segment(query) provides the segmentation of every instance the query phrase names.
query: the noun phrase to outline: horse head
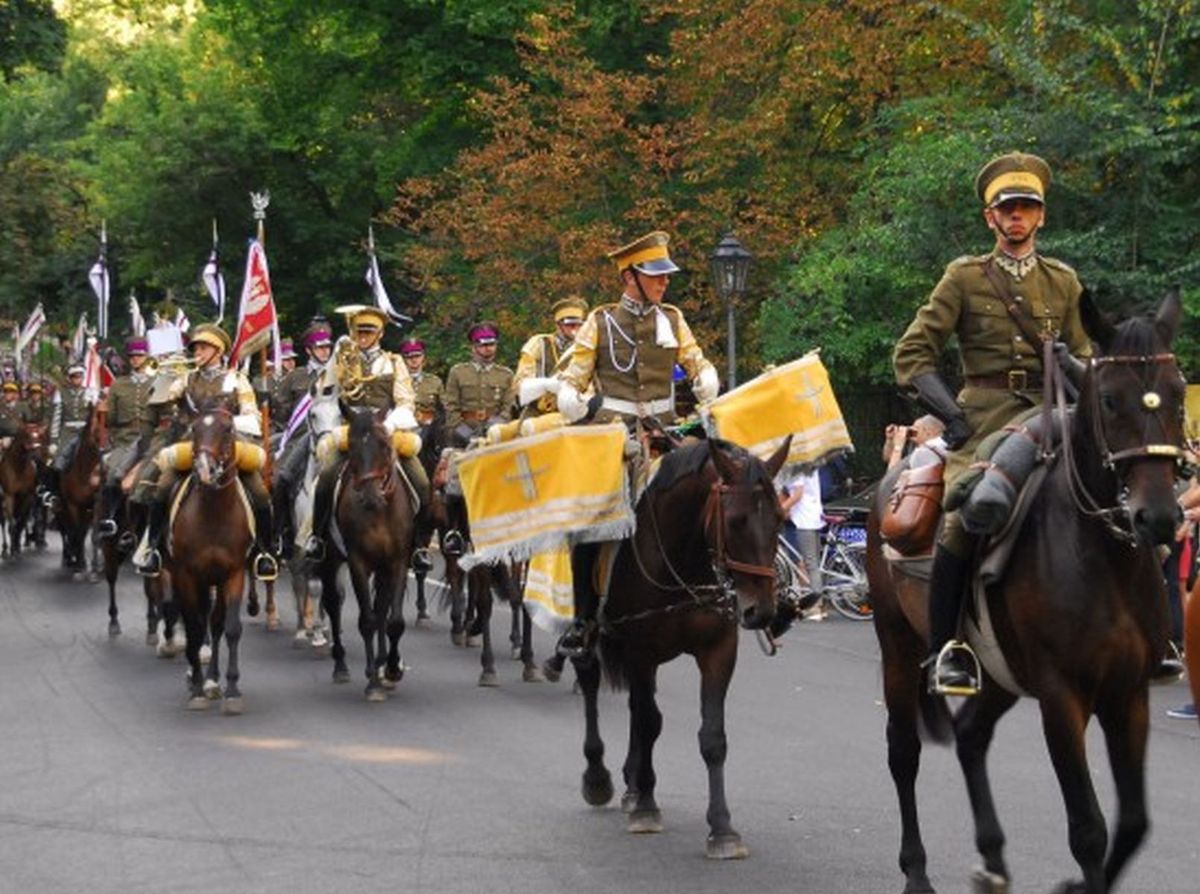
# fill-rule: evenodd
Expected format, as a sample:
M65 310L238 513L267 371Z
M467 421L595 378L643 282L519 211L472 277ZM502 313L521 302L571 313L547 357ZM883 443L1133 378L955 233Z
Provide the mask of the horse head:
M776 597L774 561L778 545L778 537L784 518L773 482L789 453L790 436L765 463L745 451L716 440L708 440L710 457L718 478L711 484L704 511L704 534L718 579L736 593L738 621L747 629L759 629L770 625L776 610Z
M342 409L349 417L349 450L347 456L347 469L351 488L375 507L389 496L395 485L395 454L390 436L383 423L388 410L355 409L347 406ZM364 487L374 481L378 487L368 491Z
M1095 486L1100 500L1111 494L1125 515L1136 538L1144 544L1170 544L1183 517L1173 491L1177 467L1183 456L1183 422L1185 383L1171 348L1182 313L1178 293L1167 295L1154 318L1133 318L1116 325L1107 320L1085 293L1080 305L1085 328L1100 348L1100 355L1092 360L1080 394L1077 431L1072 443L1081 467L1090 461L1092 472L1084 486Z
M192 432L193 469L200 484L206 487L223 487L233 483L237 471L235 434L232 413L226 409L218 407L205 411L193 421Z
M342 421L342 413L335 383L325 383L319 378L310 388L311 403L306 419L314 449L321 436L335 429Z

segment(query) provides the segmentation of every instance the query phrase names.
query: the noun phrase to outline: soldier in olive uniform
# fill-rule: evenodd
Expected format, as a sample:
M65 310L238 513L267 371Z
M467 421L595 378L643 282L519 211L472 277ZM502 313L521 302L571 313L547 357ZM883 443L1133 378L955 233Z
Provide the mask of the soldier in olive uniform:
M632 429L642 417L653 417L669 425L675 418L673 376L676 363L684 369L699 401L713 400L720 389L715 367L705 358L679 308L663 303L671 274L680 270L668 255L669 235L657 230L607 255L617 268L623 290L619 302L599 306L591 312L577 332L569 364L558 375L557 408L570 421L580 421L588 414L592 402L584 396L593 390L599 399L598 421L620 420ZM578 597L575 623L559 641L559 654L575 655L587 651L593 641L598 598L590 586L598 544L584 544L572 550L572 569Z
M115 379L101 405L105 420L109 449L104 458L105 479L100 493L97 532L103 540L115 536L119 530L118 515L122 501L122 481L148 448L154 433L154 412L149 404L154 378L146 368L148 357L148 341L141 336L126 340L125 355L130 372Z
M555 303L552 309L556 331L533 335L522 347L513 383L513 399L524 415L538 415L553 411L556 407L552 377L573 346L576 334L589 311L587 300L573 295Z
M443 397L444 386L440 377L424 370L426 359L426 348L424 342L418 339L410 338L401 343L399 351L413 383L415 399L415 413L418 424L424 429L436 419L444 415Z
M950 451L945 470L946 492L971 463L975 449L984 438L1042 400L1041 344L1031 344L1009 312L1004 290L1043 339L1054 339L1061 364L1090 355L1091 348L1080 319L1081 284L1070 266L1036 252L1036 234L1045 221L1044 197L1052 175L1046 162L1035 156L1013 152L993 160L977 176L976 187L985 220L997 239L992 253L954 260L895 347L894 364L899 385L915 390L922 403L945 423L944 439ZM930 687L941 693L971 695L979 688L967 645L955 641L963 594L968 582L973 541L956 512L948 512L935 554L930 593ZM957 336L965 385L956 399L937 371L941 350L951 336Z
M285 386L289 376L296 372L296 356L293 340L288 337L280 340L280 371L268 379L267 399L269 403L271 432L273 436L283 432L286 428L295 405L294 393Z
M400 358L382 349L380 342L388 317L378 308L355 305L339 309L347 315L354 343L345 349L352 354L351 364L357 363L357 370L339 370L337 360L326 369L316 386L323 389L326 378L335 381L338 386L340 401L355 409L389 410L383 425L390 432L416 429L413 387L406 367ZM345 457L331 453L321 470L314 497L313 534L304 550L310 559L320 560L325 552L325 541L333 509L334 491ZM417 456L397 458L403 470L416 491L420 504L418 523L422 521L429 505L430 489L428 478ZM417 549L413 555L413 567L418 570L430 571L432 563L426 549ZM339 381L337 376L352 373L358 382Z
M20 400L21 392L20 386L16 381L8 380L3 383L3 395L0 401L0 437L7 438L16 434L21 428L24 412L24 406Z
M279 385L280 409L287 407L287 415L284 419L286 441L276 462L272 496L274 501L276 526L280 536L281 552L286 559L290 556L295 533L292 529L292 504L296 487L305 472L310 443L307 426L292 425L292 417L328 364L333 348L332 331L326 318L319 316L312 319L304 334L302 342L308 357L307 364L289 371Z
M239 436L257 441L262 438L260 417L252 386L244 374L226 367L224 358L232 346L229 336L216 324L203 323L191 329L189 345L196 367L173 382L167 394L168 402L182 404L192 412L221 398L236 405L234 427ZM158 481L150 498L146 548L134 556L135 568L143 575L154 576L161 572L161 557L158 547L167 526L170 493L179 476L175 470L164 465L160 454L155 460L159 470ZM259 580L275 580L279 571L271 549L273 532L271 500L260 471L238 472L253 508L255 519L255 550L254 573Z
M26 387L26 398L24 406L24 422L28 425L44 426L49 427L53 410L52 405L45 400L45 390L43 384L39 381L32 381Z
M67 372L67 383L57 390L52 401L49 437L49 451L53 459L46 477L47 495L43 498L48 508L57 511L57 502L60 491L59 483L62 473L70 466L77 448L79 436L86 425L90 411L87 392L83 385L85 368L77 363L69 366Z
M509 397L513 375L511 370L495 362L499 333L498 325L485 321L472 326L468 332L468 340L471 346L472 359L452 366L447 375L443 399L446 411L446 426L463 445L472 438L481 436L491 424L508 421Z

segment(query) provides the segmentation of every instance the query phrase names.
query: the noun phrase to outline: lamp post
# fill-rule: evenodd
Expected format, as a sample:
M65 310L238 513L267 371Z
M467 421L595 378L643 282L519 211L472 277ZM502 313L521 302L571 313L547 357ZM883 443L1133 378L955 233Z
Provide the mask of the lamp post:
M736 300L745 294L749 270L753 257L734 236L732 232L727 232L710 256L710 268L716 293L725 303L727 322L727 383L729 388L736 387L736 335L734 311Z

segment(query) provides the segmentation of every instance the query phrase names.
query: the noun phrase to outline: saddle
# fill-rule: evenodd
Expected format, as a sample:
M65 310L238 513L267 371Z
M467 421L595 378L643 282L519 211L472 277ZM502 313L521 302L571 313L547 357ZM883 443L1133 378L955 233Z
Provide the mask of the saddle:
M179 510L184 499L190 491L194 481L194 476L189 474L183 477L179 482L174 485L169 501L166 547L168 554L174 552L174 524ZM254 509L249 496L239 477L234 477L233 485L245 511L250 533L250 545L247 551L248 556L253 549L253 544L257 535Z

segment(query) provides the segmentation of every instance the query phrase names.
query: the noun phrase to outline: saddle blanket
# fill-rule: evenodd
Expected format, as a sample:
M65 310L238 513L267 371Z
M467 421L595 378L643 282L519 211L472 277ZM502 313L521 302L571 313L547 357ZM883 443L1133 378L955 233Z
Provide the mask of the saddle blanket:
M793 436L786 465L817 465L837 453L854 449L827 372L815 350L798 359L766 371L749 382L717 398L700 410L709 433L743 447L761 459L766 459L780 446L788 435Z
M621 423L602 425L570 426L468 451L457 462L458 473L467 507L474 549L459 561L463 569L504 561L523 561L540 552L552 552L570 544L623 538L633 532L634 520L623 460L627 432Z
M574 617L573 579L569 547L564 546L554 551L537 553L529 561L523 595L524 604L532 621L544 630L556 635L563 633L570 625Z

